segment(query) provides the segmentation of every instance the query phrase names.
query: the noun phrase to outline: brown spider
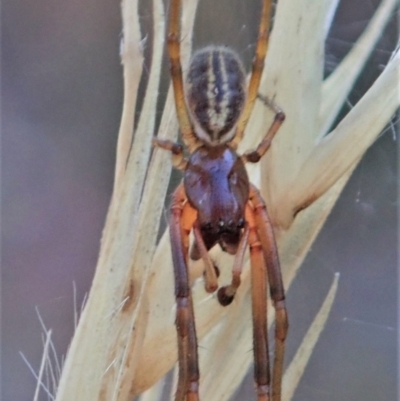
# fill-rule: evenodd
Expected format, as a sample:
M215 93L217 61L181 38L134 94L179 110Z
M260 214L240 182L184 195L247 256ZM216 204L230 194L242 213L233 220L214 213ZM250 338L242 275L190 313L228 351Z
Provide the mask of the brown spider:
M272 0L264 0L257 44L247 95L245 73L241 62L234 52L224 47L208 47L197 52L192 56L187 75L185 95L180 58L180 0L172 0L170 7L170 20L168 36L168 51L178 119L183 141L191 157L185 159L182 146L172 142L155 139L153 145L172 151L174 167L184 171L184 179L173 194L170 219L170 232L175 280L175 292L177 308L176 317L179 363L179 375L175 401L199 401L199 375L196 330L188 271L189 234L193 229L195 241L190 252L191 260L203 259L205 267L205 288L209 293L218 290L217 273L208 252L214 245L219 244L223 250L235 256L231 285L219 288L217 293L220 304L225 306L231 303L239 286L246 245L250 247L253 323L254 364L257 401L271 401L270 368L268 346L266 292L268 282L276 313L275 338L275 354L273 370L272 401L280 401L285 339L288 327L284 292L277 249L272 226L264 202L256 188L250 184L245 167L246 162L256 163L266 153L275 134L284 120L284 113L265 97L259 96L275 113L275 119L257 149L239 156L235 150L242 137L257 96L267 48Z

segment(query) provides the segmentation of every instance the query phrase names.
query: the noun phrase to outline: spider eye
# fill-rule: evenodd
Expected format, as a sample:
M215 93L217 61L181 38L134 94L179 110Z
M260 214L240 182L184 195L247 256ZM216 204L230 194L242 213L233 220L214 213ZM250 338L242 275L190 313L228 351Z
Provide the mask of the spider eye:
M187 77L187 101L191 114L199 128L196 132L199 138L208 144L216 145L228 142L234 135L234 127L241 113L245 100L245 76L244 69L240 60L234 52L224 47L208 47L194 54L191 60Z

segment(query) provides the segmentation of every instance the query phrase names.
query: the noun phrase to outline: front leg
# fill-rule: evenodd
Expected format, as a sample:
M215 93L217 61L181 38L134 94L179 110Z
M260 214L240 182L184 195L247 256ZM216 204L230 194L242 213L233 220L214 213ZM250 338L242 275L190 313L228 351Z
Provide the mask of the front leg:
M288 320L285 301L285 294L282 277L277 246L272 225L264 201L256 188L253 185L250 190L250 200L253 207L258 234L262 247L267 268L271 299L272 299L275 310L275 353L273 371L273 392L272 401L281 401L281 387L283 371L285 344L288 328Z
M193 228L194 236L195 237L197 250L204 262L205 289L208 293L212 293L216 291L218 287L217 273L214 265L208 252L206 245L203 240L200 228L198 221L196 221Z
M232 302L241 282L241 273L242 273L244 257L246 248L247 248L249 235L249 228L247 222L235 256L234 264L232 270L232 277L231 284L220 288L218 292L218 298L219 302L222 306L226 306L232 303Z
M193 221L189 222L185 220L186 216L194 216L191 212L191 207L188 203L182 183L174 193L171 207L170 224L170 232L171 246L174 270L175 284L176 310L176 324L178 344L178 352L179 374L177 390L175 396L175 401L199 401L198 389L199 379L199 375L197 345L197 341L192 300L189 279L187 263L188 255L188 249L187 245L190 229L187 227L193 225Z

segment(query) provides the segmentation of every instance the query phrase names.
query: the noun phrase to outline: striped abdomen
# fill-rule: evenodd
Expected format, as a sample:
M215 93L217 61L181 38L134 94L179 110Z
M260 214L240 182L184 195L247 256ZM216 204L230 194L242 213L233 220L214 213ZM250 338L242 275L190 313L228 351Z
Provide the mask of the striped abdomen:
M245 100L245 73L241 61L233 51L223 47L207 47L195 53L191 60L187 77L187 103L194 119L196 133L199 138L210 145L218 145L230 141L234 134L234 128L242 110Z

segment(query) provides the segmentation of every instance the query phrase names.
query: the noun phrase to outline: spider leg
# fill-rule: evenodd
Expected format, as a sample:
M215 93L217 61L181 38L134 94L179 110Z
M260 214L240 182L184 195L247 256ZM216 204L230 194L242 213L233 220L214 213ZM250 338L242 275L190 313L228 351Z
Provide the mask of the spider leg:
M232 270L232 280L230 285L222 287L218 290L218 299L221 305L226 306L230 304L233 300L237 290L240 285L241 281L240 275L242 271L243 265L243 261L245 252L248 242L249 232L249 228L247 223L243 233L235 256L234 263Z
M261 242L268 273L268 278L270 289L271 298L275 309L275 352L273 372L273 401L281 401L281 385L282 381L285 343L288 327L288 321L285 300L285 295L277 248L272 225L268 215L265 203L255 187L251 186L249 197L254 209L254 214L258 230L258 234Z
M246 208L246 219L249 224L249 242L251 266L251 285L253 328L254 377L256 385L257 397L257 401L270 401L270 365L268 345L267 316L267 298L266 294L267 280L267 271L261 243L257 232L257 228L255 218L255 212L249 203Z
M187 160L184 156L183 150L182 146L172 141L168 140L164 140L156 138L152 139L153 146L161 148L170 151L172 154L172 163L175 168L181 170L185 170L187 164Z
M285 119L285 115L283 111L271 100L264 96L260 94L258 96L275 114L274 119L265 136L261 142L255 150L247 151L241 156L244 163L249 162L253 163L257 163L265 154L269 148L274 137L277 132Z
M205 268L205 290L209 293L215 292L218 287L217 274L215 268L207 249L201 234L200 228L197 221L196 221L193 228L195 238L197 246L197 249L201 256L204 262Z
M175 281L176 311L176 325L178 342L179 374L177 390L175 396L175 401L199 401L198 389L199 375L196 331L187 263L188 255L188 247L190 227L193 225L196 214L187 201L182 183L174 193L171 207L170 224L170 232Z
M182 138L190 153L194 150L198 141L195 135L194 135L186 104L182 74L182 68L180 58L180 18L181 0L172 0L170 6L170 10L168 38L168 53L170 61L170 72L174 90L174 96L177 115Z
M239 119L237 126L235 137L232 142L234 147L236 147L242 138L248 121L252 112L257 95L264 67L264 60L267 52L270 26L272 0L264 0L260 23L255 55L252 67L252 71L248 88L248 93L246 102L242 113Z

